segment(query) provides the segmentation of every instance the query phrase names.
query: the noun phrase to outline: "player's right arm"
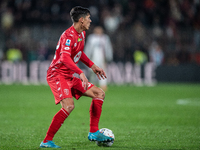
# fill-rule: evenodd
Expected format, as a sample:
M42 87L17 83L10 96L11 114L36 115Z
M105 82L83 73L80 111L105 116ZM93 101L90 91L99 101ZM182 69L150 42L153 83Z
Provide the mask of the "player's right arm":
M73 37L69 37L71 36L61 39L60 46L61 46L60 57L60 61L69 69L78 74L79 74L80 78L82 81L82 85L86 91L88 87L88 80L82 70L78 67L77 66L73 61L71 58L71 54L73 43Z

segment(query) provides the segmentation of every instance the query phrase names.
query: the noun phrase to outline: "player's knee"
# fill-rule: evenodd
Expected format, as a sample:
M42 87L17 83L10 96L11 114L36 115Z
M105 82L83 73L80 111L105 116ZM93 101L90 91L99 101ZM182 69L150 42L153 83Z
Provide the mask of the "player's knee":
M105 97L105 92L103 90L102 95L102 99L106 98Z
M75 105L70 105L69 104L68 109L73 110L75 107Z
M105 92L101 89L99 89L98 97L102 99L106 98L105 97Z
M75 105L73 104L70 104L62 106L68 113L71 113L75 107Z
M72 98L68 98L64 99L60 102L62 107L63 108L69 113L71 113L72 110L73 112L73 110L75 106L74 107L74 102Z
M68 105L65 109L69 112L67 113L71 113L75 107L75 105Z

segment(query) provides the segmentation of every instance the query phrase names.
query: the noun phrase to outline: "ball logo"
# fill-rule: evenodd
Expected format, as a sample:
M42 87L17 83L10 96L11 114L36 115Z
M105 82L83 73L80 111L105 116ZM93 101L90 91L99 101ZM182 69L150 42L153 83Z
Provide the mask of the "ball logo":
M82 54L82 51L79 51L74 57L74 61L76 64L79 60Z
M64 89L64 92L67 96L69 94L69 90L68 89Z

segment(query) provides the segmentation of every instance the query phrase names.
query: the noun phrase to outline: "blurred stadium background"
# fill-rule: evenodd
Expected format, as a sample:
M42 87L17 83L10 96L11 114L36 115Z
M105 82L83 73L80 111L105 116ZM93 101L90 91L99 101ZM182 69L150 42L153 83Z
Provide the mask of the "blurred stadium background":
M139 80L146 78L153 84L155 79L159 82L200 82L200 0L164 0L160 1L150 0L139 0L141 1L127 0L63 0L1 0L0 5L0 20L1 24L0 29L0 78L1 82L6 83L20 82L27 83L32 81L34 83L45 82L45 73L51 59L52 59L58 39L62 32L72 24L69 14L72 7L79 5L90 9L92 22L91 28L87 33L88 36L95 26L102 26L111 39L114 51L114 58L113 62L109 64L110 68L108 74L110 78L109 82L122 83L135 83ZM158 51L160 55L156 57L161 62L156 64L156 60L152 58L152 53ZM138 60L133 54L139 51L143 60ZM139 71L136 71L138 66L140 66ZM85 66L80 66L83 70ZM119 77L114 79L114 75ZM149 64L146 68L146 64ZM123 74L119 73L126 72Z
M153 150L167 149L200 150L200 130L200 89L200 0L0 0L0 114L0 149L5 150L14 150L25 149L38 150L39 144L43 139L45 135L53 115L61 108L54 105L54 99L49 87L42 84L46 84L46 71L54 54L57 42L63 31L72 25L69 13L72 7L79 5L90 9L92 22L90 30L87 31L87 36L92 33L95 26L102 26L111 39L114 52L114 60L108 64L107 74L110 85L107 94L100 123L100 127L106 127L112 129L115 134L116 139L111 149L116 150L126 149ZM102 147L97 147L96 144L88 142L87 136L89 127L89 115L88 111L90 103L85 96L80 100L75 102L76 108L57 134L55 138L56 143L65 149L102 149ZM152 87L144 86L140 87L128 85L154 85L156 82L165 82ZM90 72L80 63L80 68L86 72ZM39 86L35 86L31 84L39 84ZM11 83L20 83L19 85Z

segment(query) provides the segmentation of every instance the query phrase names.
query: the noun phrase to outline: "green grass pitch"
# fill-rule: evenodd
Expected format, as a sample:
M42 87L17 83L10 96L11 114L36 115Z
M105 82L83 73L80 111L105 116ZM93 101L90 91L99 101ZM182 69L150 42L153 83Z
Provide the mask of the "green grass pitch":
M91 99L83 97L75 101L75 108L54 137L54 142L58 145L65 149L73 150L77 149L89 149L93 150L97 149L122 150L126 149L141 150L168 150L172 149L195 150L200 149L200 84L159 84L153 87L119 86L110 85L107 91L99 126L101 128L105 127L111 129L114 133L116 138L112 147L99 147L93 142L89 142L87 138L89 127L89 110ZM55 105L53 96L48 86L44 85L37 86L31 85L0 85L0 150L22 150L20 149L33 150L40 149L39 144L43 139L54 115L60 109L60 105Z

